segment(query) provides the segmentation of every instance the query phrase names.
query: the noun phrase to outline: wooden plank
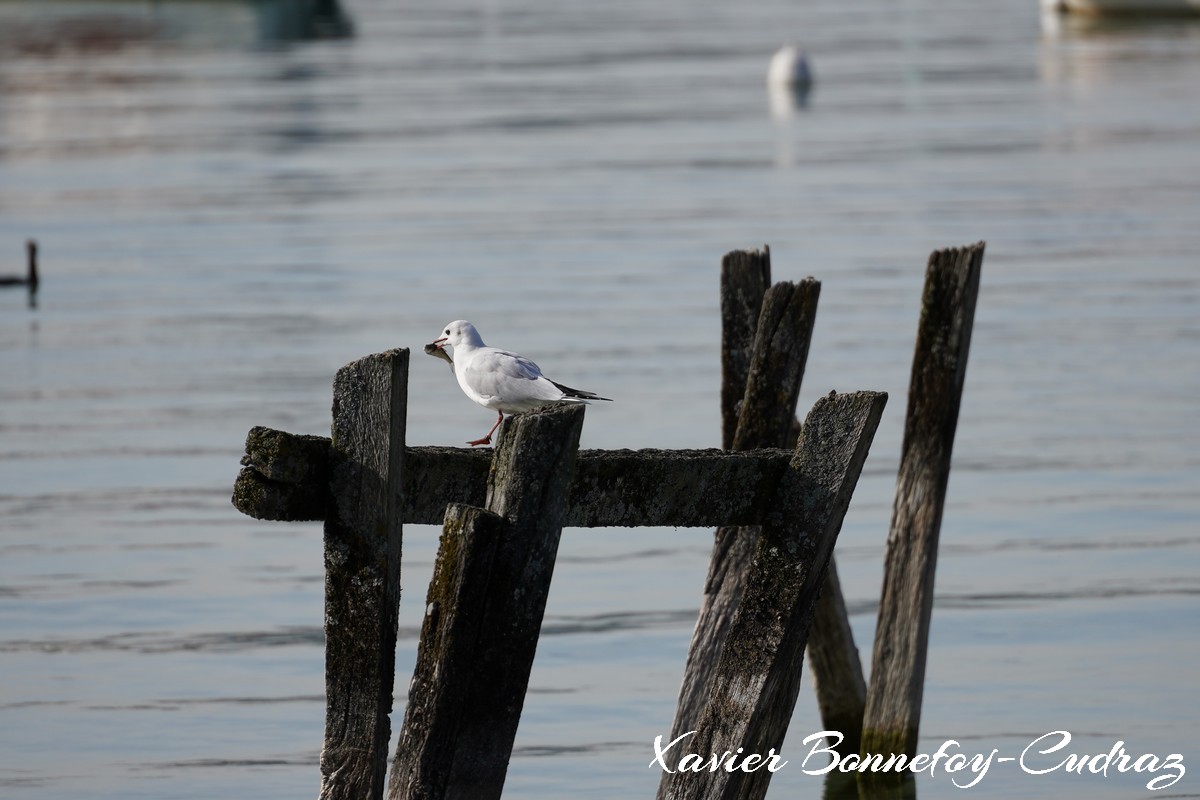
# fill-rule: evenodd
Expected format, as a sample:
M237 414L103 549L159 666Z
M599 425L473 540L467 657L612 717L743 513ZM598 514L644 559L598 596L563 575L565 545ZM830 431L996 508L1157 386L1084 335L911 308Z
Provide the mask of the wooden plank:
M721 356L722 378L721 386L722 444L723 449L732 449L738 418L753 355L755 335L765 293L771 284L770 247L764 246L762 250L738 250L727 253L722 260L720 274L721 336Z
M752 276L739 282L722 276L724 322L731 327L723 331L723 348L738 354L745 345L738 344L739 337L752 336L751 357L744 376L732 369L723 369L723 380L744 380L737 426L730 444L736 451L759 447L787 447L791 442L795 411L815 319L820 286L812 277L798 283L778 283L766 292L753 325L738 320L734 310L746 315L756 306L745 297L747 284L755 287L759 265L751 258L740 265ZM728 522L716 531L700 610L690 644L672 728L672 739L695 726L741 593L757 543L757 528L730 526ZM723 398L734 394L723 385ZM732 290L739 293L731 299L724 295ZM737 359L729 357L724 360L735 363Z
M768 449L735 453L716 449L686 450L580 450L568 504L567 527L634 527L638 526L709 527L725 524L757 524L774 482L787 466L790 450ZM260 519L295 521L322 519L329 487L318 478L305 478L299 484L273 480L263 474L320 475L321 469L308 470L294 464L277 467L272 454L285 454L304 463L304 458L325 459L329 440L322 437L304 437L265 428L254 428L248 437L245 464L235 483L233 504L245 514ZM490 450L441 447L407 448L401 513L406 524L441 524L446 506L453 503L483 506L486 498L486 484L492 455ZM728 492L730 486L745 487L742 491Z
M844 738L834 747L841 754L858 753L859 749L866 694L866 686L858 650L855 644L838 575L835 558L831 556L822 590L815 611L808 641L807 652L823 730L841 731Z
M917 744L940 527L951 464L951 456L964 383L985 244L980 242L972 246L936 251L929 258L919 327L912 368L905 428L892 521L889 533L884 576L861 745L863 752L914 755Z
M577 404L514 416L504 420L487 487L487 512L453 506L448 514L418 655L418 666L395 759L389 793L391 800L458 798L484 800L500 797L532 667L557 552L585 408Z
M474 695L490 684L489 676L478 674L476 655L484 646L488 632L484 628L490 576L494 566L497 548L509 525L503 518L486 510L453 503L448 507L433 575L429 587L416 664L409 688L406 708L389 783L388 798L446 798L456 754L458 732L473 711Z
M258 519L283 521L324 520L330 502L329 481L331 439L327 437L291 434L257 425L248 432L242 462L243 467L235 483L232 503L243 513Z
M787 450L760 450L739 454L718 450L652 450L624 451L585 451L586 457L580 458L571 490L566 525L582 527L623 526L711 527L715 521L743 524L759 520L774 481L788 466Z
M36 240L31 239L27 241L27 280L28 292L30 296L29 303L32 308L36 304L35 297L38 290L40 281L38 267L38 245Z
M401 518L398 512L403 481L409 351L398 349L360 359L339 369L334 382L332 441L330 449L331 502L324 526L325 559L326 713L325 738L320 760L322 800L358 800L382 797L390 732L398 606L400 597Z
M780 750L800 686L800 667L811 620L830 555L887 398L883 393L862 392L822 397L807 417L788 472L784 475L758 543L744 589L695 731L672 758L668 757L658 794L659 800L763 798L772 773L760 763L756 772L725 768L695 772L679 768L677 759L683 752L700 754L703 760L727 752L767 756Z
M765 447L789 447L798 398L814 327L821 284L811 277L796 283L786 282L774 284L766 293L755 333L753 352L732 449L743 450ZM765 403L758 398L774 400Z

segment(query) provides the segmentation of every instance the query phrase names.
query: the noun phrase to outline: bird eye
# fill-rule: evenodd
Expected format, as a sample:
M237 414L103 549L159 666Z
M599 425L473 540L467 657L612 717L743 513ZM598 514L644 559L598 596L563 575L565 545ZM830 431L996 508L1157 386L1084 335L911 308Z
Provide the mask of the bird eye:
M450 333L450 329L446 329L444 332L447 337Z

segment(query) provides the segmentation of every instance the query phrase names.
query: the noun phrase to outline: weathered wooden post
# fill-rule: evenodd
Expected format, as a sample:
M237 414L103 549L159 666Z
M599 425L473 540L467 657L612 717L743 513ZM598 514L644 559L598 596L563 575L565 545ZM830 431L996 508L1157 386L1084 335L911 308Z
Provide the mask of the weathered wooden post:
M329 451L330 504L325 513L325 613L327 706L324 744L320 759L322 800L359 800L382 797L390 732L400 581L402 502L409 350L398 349L362 358L339 369L334 382L332 441Z
M723 370L723 428L733 417L727 404L733 395L732 384L740 380L742 388L734 432L726 444L734 450L789 446L821 285L810 277L798 283L781 282L760 293L758 288L769 279L769 251L762 253L728 254L722 266ZM717 530L701 607L690 645L672 729L673 737L695 727L732 618L739 602L758 536L757 528L724 527ZM758 314L752 326L744 321L748 313ZM747 346L746 336L752 336L753 345Z
M29 297L29 306L33 308L36 304L36 297L40 282L38 267L38 245L35 240L31 239L26 242L27 248L27 286Z
M892 520L888 538L883 590L879 611L861 746L864 753L914 755L917 745L939 533L951 462L951 456L964 382L985 244L980 242L972 246L934 251L929 258L912 370L904 436ZM872 778L895 778L895 773L880 773Z
M722 259L720 279L721 335L721 355L722 381L721 385L722 447L732 450L754 350L755 339L764 296L771 284L770 249L765 245L762 250L728 252Z
M859 655L852 633L834 557L830 558L825 583L813 619L807 651L823 727L842 732L844 737L835 747L842 752L858 752L867 689ZM770 251L765 245L762 251L734 251L725 255L721 269L722 363L722 447L733 448L740 413L747 397L746 385L765 294L770 283ZM718 529L702 606L685 669L673 734L689 729L698 715L707 677L711 673L741 591L742 577L749 563L757 534L756 530ZM769 412L778 415L790 405L794 410L795 400L784 393L759 392L753 399L759 419ZM787 447L799 429L799 422L793 418L792 431L773 445Z
M419 651L389 787L389 800L486 800L500 797L534 658L571 485L585 407L568 406L506 418L488 479L487 510L455 504L448 507L435 573L430 585Z
M823 729L839 731L844 738L833 747L842 754L859 752L863 716L866 699L866 685L858 650L855 644L837 570L836 559L831 556L824 583L813 618L808 644L807 653Z
M25 276L15 275L0 275L0 288L12 286L26 286L28 293L28 304L30 308L36 308L36 300L39 283L38 260L38 246L35 240L31 239L26 242L27 258L27 272Z
M752 355L732 446L736 450L794 445L792 438L798 398L814 327L820 291L820 282L810 277L797 282L775 283L765 294L755 334Z
M800 686L800 668L812 615L830 555L887 398L883 393L860 392L843 395L831 394L817 402L805 422L788 471L784 473L764 522L747 579L693 736L687 739L682 751L705 756L729 751L738 766L743 758L756 753L755 770L730 769L726 764L715 770L664 772L657 796L662 800L728 800L764 797L771 773L759 757L781 747ZM732 755L740 747L742 756Z

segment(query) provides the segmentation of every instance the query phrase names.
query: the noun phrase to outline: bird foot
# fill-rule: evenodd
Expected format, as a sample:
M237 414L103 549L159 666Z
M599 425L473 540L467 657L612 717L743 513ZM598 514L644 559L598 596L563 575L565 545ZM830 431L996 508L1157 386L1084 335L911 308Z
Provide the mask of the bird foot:
M466 443L472 447L482 445L487 445L491 444L491 439L490 434L482 438L468 442Z

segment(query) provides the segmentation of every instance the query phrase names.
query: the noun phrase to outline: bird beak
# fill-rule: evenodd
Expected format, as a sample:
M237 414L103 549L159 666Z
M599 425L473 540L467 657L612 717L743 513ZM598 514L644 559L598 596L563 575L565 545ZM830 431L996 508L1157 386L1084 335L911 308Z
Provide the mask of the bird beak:
M447 352L443 349L447 340L443 338L431 343L425 345L423 349L426 354L445 360L453 369L453 361Z

